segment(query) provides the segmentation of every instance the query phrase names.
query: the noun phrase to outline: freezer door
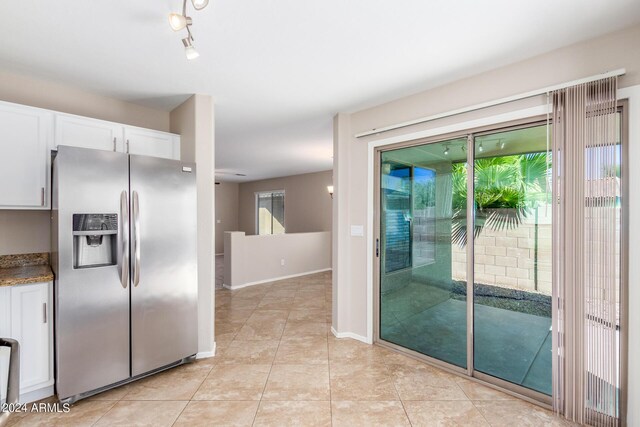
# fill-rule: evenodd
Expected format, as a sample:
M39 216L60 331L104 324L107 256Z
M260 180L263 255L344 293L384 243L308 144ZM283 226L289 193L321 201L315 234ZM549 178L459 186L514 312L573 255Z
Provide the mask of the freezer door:
M130 155L131 214L132 218L131 265L132 283L131 294L132 372L134 376L169 364L197 353L197 242L195 165L178 161Z
M129 286L128 243L129 232L128 219L128 155L119 153L63 146L59 146L53 166L53 193L52 232L53 238L52 257L55 276L55 307L56 387L59 398L64 399L94 390L130 378L129 313L130 290Z

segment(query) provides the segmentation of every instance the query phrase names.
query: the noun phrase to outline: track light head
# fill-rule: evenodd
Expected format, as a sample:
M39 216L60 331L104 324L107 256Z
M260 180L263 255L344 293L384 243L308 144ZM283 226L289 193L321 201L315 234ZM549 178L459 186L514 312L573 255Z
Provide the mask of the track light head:
M446 146L444 151L444 155L446 156L449 155L449 146Z
M197 58L199 54L192 44L193 38L190 27L192 24L192 18L186 15L187 0L183 0L182 7L182 14L174 13L169 14L169 23L174 32L186 29L188 36L182 40L184 46L187 59L191 60ZM209 0L191 0L193 7L197 10L204 9L209 4Z
M189 37L182 39L183 44L185 48L185 54L188 60L192 60L198 58L199 54L193 45L192 45L190 37Z
M171 13L169 16L169 22L171 27L173 31L179 31L183 29L192 24L192 19L183 15L176 13Z
M196 10L200 10L205 8L209 3L209 0L191 0L193 6Z
M480 143L478 147L479 152L483 152L484 150L482 143Z

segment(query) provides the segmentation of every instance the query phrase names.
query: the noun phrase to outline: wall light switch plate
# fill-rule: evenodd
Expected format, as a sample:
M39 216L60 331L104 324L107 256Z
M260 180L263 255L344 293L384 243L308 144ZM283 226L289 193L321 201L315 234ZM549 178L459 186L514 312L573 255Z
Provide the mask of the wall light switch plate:
M364 227L361 225L351 225L351 236L363 236L364 234Z
M284 266L285 264L285 259L283 259L285 258L281 259L281 266Z

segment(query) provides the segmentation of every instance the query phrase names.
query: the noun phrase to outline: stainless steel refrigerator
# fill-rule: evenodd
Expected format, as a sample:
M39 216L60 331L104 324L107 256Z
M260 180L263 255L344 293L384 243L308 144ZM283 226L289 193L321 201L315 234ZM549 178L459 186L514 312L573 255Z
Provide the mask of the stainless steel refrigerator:
M53 163L52 262L55 278L55 351L56 391L61 401L74 401L192 359L197 351L197 247L195 166L189 163L143 156L63 146L59 147Z

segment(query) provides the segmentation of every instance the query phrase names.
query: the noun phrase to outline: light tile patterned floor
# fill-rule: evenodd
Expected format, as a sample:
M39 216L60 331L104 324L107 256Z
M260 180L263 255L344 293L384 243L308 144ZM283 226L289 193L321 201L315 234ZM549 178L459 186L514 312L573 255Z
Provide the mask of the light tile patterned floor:
M232 291L223 289L216 292L216 326L218 353L216 357L176 368L79 402L66 414L22 414L13 418L10 423L20 425L175 426L284 426L288 425L307 426L543 426L569 425L545 410L463 378L458 377L380 347L367 345L350 339L335 339L330 332L331 302L331 279L330 272Z

